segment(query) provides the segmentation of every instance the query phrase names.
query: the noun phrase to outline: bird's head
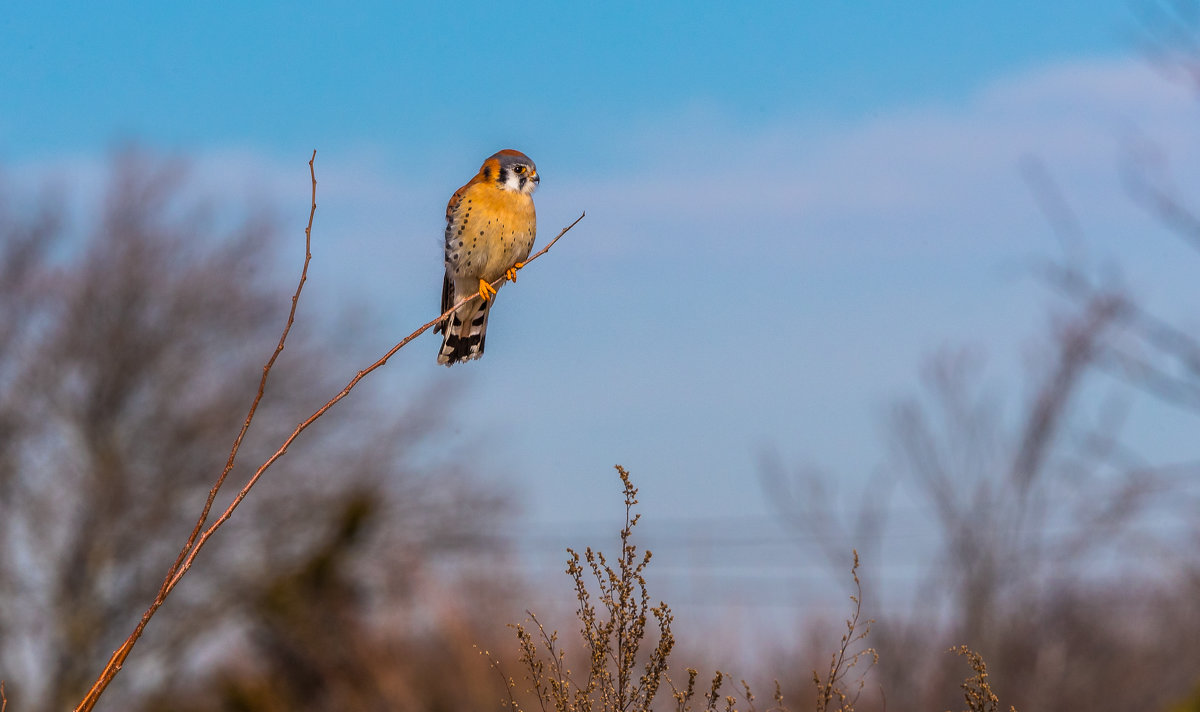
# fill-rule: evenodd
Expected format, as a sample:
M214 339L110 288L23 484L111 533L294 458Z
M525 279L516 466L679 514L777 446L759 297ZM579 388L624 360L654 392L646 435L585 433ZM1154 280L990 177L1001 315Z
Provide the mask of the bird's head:
M532 195L539 183L540 179L534 162L521 152L510 149L504 149L491 156L484 162L480 172L485 180L493 180L503 189L521 193L527 195Z

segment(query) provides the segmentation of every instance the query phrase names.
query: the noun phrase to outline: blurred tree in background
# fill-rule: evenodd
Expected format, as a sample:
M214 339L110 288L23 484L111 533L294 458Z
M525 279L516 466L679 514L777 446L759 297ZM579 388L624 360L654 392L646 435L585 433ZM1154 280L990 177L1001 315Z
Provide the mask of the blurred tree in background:
M1063 257L1041 265L1041 278L1061 297L1046 336L1026 367L1027 391L1023 398L995 391L978 352L947 350L931 358L922 376L923 391L898 403L888 420L893 456L863 497L853 525L836 521L819 479L810 473L793 474L775 461L764 466L764 480L786 521L829 543L824 553L834 559L854 545L862 552L868 593L878 580L870 566L897 550L893 526L911 533L914 523L932 522L937 532L935 551L908 610L873 609L872 643L879 651L877 682L891 709L946 709L955 706L962 662L944 652L950 645L965 644L982 654L1004 702L1024 712L1076 709L1096 711L1181 708L1197 702L1200 667L1200 462L1174 462L1141 448L1127 426L1138 399L1157 401L1162 413L1200 424L1200 332L1185 318L1155 313L1118 279L1113 265L1084 260L1086 236L1070 208L1070 186L1057 187L1046 168L1031 158L1023 166L1033 194L1065 248ZM1200 218L1192 191L1181 190L1170 178L1170 150L1143 139L1131 142L1122 169L1130 194L1162 227L1160 239L1180 239L1200 251ZM1144 3L1144 47L1167 76L1200 87L1200 17L1191 3ZM908 521L895 521L893 482L912 500L898 509ZM883 698L864 695L861 709L883 709Z
M223 464L286 317L289 291L262 267L275 258L273 228L265 215L250 214L229 230L230 214L186 198L183 166L128 152L117 157L99 215L83 214L83 236L71 231L65 201L49 197L32 202L0 190L0 614L0 660L13 710L72 708L149 604ZM446 647L489 611L477 602L462 610L450 584L468 573L454 564L475 555L502 555L492 530L505 508L505 498L444 461L408 454L446 425L446 394L428 393L403 407L370 390L358 393L296 446L199 559L188 580L151 625L126 670L101 701L100 709L382 709L463 706L472 694L469 686L441 684L428 667L474 664ZM293 426L342 386L355 369L333 343L295 334L277 366L230 483L265 459ZM474 581L480 601L505 581ZM285 250L298 266L302 251Z

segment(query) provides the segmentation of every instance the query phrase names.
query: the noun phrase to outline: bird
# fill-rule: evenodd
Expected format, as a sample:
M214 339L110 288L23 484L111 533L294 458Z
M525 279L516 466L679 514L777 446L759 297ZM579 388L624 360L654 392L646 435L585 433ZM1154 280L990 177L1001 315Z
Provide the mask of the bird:
M491 283L502 278L516 282L516 271L523 267L536 238L536 215L532 196L541 181L536 166L523 152L505 148L486 159L475 176L452 195L446 208L445 267L441 302L443 314L465 297L478 293L479 297L461 306L437 325L434 331L443 333L443 341L436 362L448 366L480 358L484 351L488 315L498 293Z

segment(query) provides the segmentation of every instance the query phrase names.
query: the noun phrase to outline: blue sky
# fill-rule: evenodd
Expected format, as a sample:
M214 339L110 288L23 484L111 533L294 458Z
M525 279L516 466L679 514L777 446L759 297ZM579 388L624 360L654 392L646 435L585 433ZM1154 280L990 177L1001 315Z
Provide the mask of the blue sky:
M232 201L269 200L298 237L307 213L309 152L318 149L319 204L307 309L364 307L377 337L346 376L433 315L441 279L440 239L445 201L487 155L507 146L528 152L544 177L536 198L542 240L586 210L589 215L549 256L504 290L490 322L487 357L464 368L438 369L433 335L403 351L374 385L404 393L429 383L465 394L455 437L464 445L484 439L495 460L476 464L481 475L514 481L526 510L512 531L542 532L526 544L557 571L562 544L585 545L583 523L615 519L620 501L612 463L632 468L649 523L770 528L755 469L764 449L826 473L832 489L852 492L888 458L880 425L889 402L916 390L916 374L927 355L945 345L970 344L988 353L996 381L1020 404L1018 373L1053 301L1028 275L1032 260L1056 254L1056 243L1019 173L1021 160L1037 158L1058 181L1081 217L1095 265L1119 264L1127 284L1174 317L1182 295L1195 296L1195 258L1127 199L1117 168L1133 138L1166 146L1181 185L1200 179L1199 105L1188 91L1157 76L1134 48L1139 19L1126 1L1051 3L363 3L342 11L327 4L9 3L0 18L0 167L30 182L52 178L94 191L112 145L129 140L193 159L196 186ZM680 550L724 581L737 550L708 542L703 552ZM796 554L792 568L765 573L793 590L828 588ZM1146 405L1131 426L1135 434L1161 437L1169 417ZM280 274L293 270L294 250L280 257ZM737 594L707 597L729 604Z
M1001 3L876 3L653 3L460 3L452 10L435 3L364 3L336 11L324 3L165 4L10 3L0 21L0 80L10 98L4 115L6 158L50 152L92 150L122 135L187 150L236 144L289 154L317 143L327 152L365 145L394 159L443 155L447 145L479 150L506 141L595 161L613 153L601 134L694 105L717 107L748 128L798 113L833 120L858 117L916 101L957 101L986 78L1060 58L1123 52L1135 22L1124 2L1063 2L1016 8Z

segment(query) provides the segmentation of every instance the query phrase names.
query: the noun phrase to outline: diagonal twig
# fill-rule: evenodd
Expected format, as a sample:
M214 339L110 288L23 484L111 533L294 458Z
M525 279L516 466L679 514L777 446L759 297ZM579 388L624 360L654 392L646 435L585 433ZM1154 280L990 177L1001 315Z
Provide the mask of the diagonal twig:
M152 603L142 616L134 630L118 650L114 651L102 673L76 708L76 712L85 712L92 709L103 691L119 671L133 646L143 633L145 627L174 587L180 568L188 559L199 534L207 520L216 496L233 467L242 442L264 394L267 380L273 366L283 348L294 322L298 301L307 277L308 268L311 261L311 229L316 207L315 149L309 161L311 185L311 203L309 216L305 231L305 258L296 290L293 296L287 321L275 349L263 368L263 373L254 399L233 444L225 466L210 490L198 520L176 559L169 569Z
M460 307L480 297L477 292L463 298L442 314L417 329L394 346L374 363L357 373L344 388L297 426L273 454L257 469L223 512L205 528L216 495L232 469L238 452L263 396L267 379L274 364L284 347L294 321L299 298L306 280L311 257L311 232L316 206L315 149L309 162L312 191L310 213L305 232L305 258L286 324L276 348L264 366L257 393L235 439L225 466L212 487L196 524L176 559L168 570L160 589L133 631L119 648L113 652L99 677L76 708L74 712L90 712L104 691L118 673L150 620L192 565L199 552L213 535L230 517L265 471L284 455L296 438L353 389L365 376L386 364L395 353L426 331L447 318ZM525 266L544 255L557 241L584 218L587 213L582 213L576 220L564 228L539 251L523 262ZM503 276L491 283L497 288L508 278Z
M426 331L448 317L459 308L480 296L477 292L460 300L445 312L417 329L394 346L376 361L356 374L341 391L331 398L310 416L299 424L272 455L254 473L226 509L197 539L194 546L169 581L168 590L172 589L178 581L190 568L197 554L211 536L230 516L264 472L285 454L296 438L334 405L346 396L367 375L386 364L395 353ZM546 253L550 247L586 215L582 213L579 218L561 230L559 234L538 252L525 261L526 265ZM491 284L495 287L500 286L507 278L503 276Z

